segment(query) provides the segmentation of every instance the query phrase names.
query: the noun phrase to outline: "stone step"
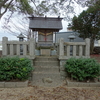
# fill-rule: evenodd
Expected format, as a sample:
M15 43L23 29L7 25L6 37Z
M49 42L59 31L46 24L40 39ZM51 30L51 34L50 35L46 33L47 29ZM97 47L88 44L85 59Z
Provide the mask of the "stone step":
M59 66L34 66L34 68L58 68L59 70Z
M35 70L33 71L38 72L59 72L59 67L35 67Z
M40 57L36 57L35 60L36 61L58 61L57 57L50 57L46 56L48 57L43 56L45 57L41 56Z
M62 81L61 76L60 78L60 73L33 73L32 82L33 87L35 85L42 86L53 87L61 85Z
M34 61L34 65L37 66L59 66L59 62L57 61Z

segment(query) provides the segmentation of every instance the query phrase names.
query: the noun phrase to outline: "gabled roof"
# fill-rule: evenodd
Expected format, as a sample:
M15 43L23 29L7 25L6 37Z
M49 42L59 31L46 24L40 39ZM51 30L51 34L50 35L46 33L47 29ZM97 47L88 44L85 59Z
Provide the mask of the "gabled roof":
M35 30L48 29L54 30L58 30L58 32L61 28L62 30L62 22L61 22L63 18L57 17L59 18L51 17L29 17L30 19L29 28Z

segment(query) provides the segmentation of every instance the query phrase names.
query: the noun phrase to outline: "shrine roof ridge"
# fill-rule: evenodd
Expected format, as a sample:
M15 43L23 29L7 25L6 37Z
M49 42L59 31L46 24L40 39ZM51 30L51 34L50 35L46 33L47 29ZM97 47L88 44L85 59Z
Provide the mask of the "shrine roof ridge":
M30 19L29 28L32 29L53 29L57 30L55 29L59 30L62 29L62 25L61 20L64 19L59 17L61 16L55 17L45 17L47 16L43 17L36 17L32 16L34 17L29 17Z
M32 19L39 19L37 20L42 19L42 20L45 19L49 19L53 20L54 19L60 19L60 20L64 19L59 16L57 17L50 17L44 16L46 17L39 17L31 16L27 18Z

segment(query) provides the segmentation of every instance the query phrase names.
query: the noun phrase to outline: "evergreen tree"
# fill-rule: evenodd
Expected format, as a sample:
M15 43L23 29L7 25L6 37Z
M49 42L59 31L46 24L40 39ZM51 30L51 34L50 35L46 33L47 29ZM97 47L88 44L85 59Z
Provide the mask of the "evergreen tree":
M72 22L72 29L78 32L79 33L79 37L84 38L82 39L89 38L90 38L90 52L93 53L94 46L94 42L96 38L97 40L100 39L100 0L97 0L97 1L90 5L89 4L89 8L85 11L82 12L78 17L76 16L73 17Z

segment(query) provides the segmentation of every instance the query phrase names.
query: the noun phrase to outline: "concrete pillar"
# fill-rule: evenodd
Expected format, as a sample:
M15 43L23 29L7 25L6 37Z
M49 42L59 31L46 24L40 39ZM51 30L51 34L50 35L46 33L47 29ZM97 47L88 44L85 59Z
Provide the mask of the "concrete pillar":
M28 54L26 54L27 52L26 44L24 44L23 47L23 53L24 57L26 55Z
M10 44L10 55L14 55L13 44Z
M100 40L98 40L98 46L100 46Z
M60 38L59 41L59 56L64 56L64 42L63 38Z
M85 52L85 56L90 57L90 39L88 38L85 39L86 47Z
M70 57L70 45L68 45L67 48L67 57Z
M35 42L34 38L31 38L30 40L29 47L29 51L30 57L34 57L35 55Z
M5 56L7 55L7 44L8 38L7 37L3 37L2 40L2 55Z
M57 51L57 55L59 55L59 40L61 39L57 39L56 49Z
M83 51L81 44L79 47L79 56L82 57L83 53L82 55Z
M73 48L73 55L75 58L76 54L76 45L74 45Z
M20 46L21 45L17 44L17 55L20 55Z
M64 80L66 79L67 75L66 70L65 72L65 67L64 66L66 62L66 58L65 60L60 60L60 71L61 79Z

